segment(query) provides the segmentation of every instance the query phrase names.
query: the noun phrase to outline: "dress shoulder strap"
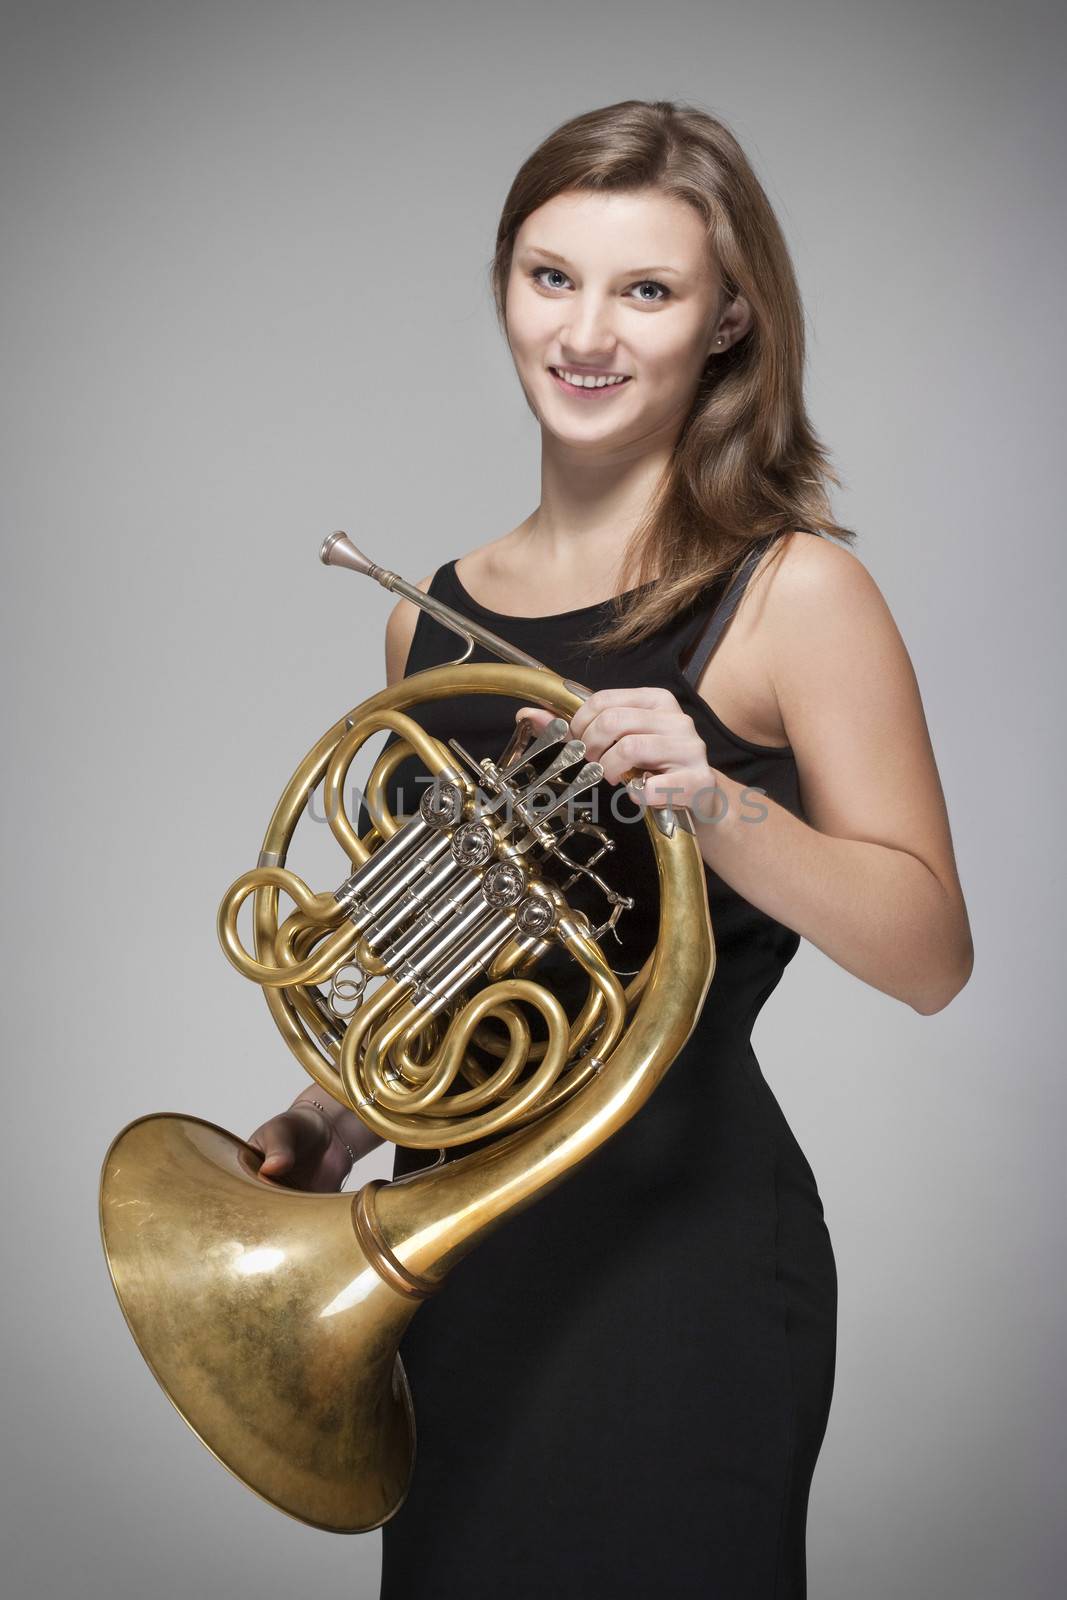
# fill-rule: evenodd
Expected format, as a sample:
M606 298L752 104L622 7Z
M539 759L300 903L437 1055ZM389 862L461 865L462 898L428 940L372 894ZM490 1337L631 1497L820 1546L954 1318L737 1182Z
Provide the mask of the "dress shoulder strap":
M684 672L686 679L694 685L698 683L723 631L736 610L753 572L766 551L781 535L776 531L754 544L733 581L715 608L698 638Z

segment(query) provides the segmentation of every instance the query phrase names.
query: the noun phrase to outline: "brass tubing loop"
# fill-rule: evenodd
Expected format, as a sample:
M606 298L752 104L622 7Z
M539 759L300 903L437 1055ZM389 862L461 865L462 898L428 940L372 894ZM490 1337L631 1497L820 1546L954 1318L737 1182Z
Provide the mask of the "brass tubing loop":
M386 1141L439 1153L436 1163L390 1183L377 1178L348 1193L310 1194L260 1177L260 1155L229 1132L197 1117L162 1114L136 1118L111 1142L100 1181L100 1223L105 1255L122 1312L141 1353L178 1412L222 1465L261 1497L302 1522L337 1533L377 1528L401 1506L413 1471L416 1425L398 1348L410 1318L462 1257L505 1221L554 1187L641 1108L690 1037L714 976L715 954L703 861L687 812L646 807L644 820L657 868L659 937L641 971L624 987L605 956L599 938L632 903L592 866L613 847L600 830L561 814L603 775L567 729L588 692L370 560L340 533L326 541L321 559L360 573L423 607L466 642L465 656L382 689L341 717L304 756L274 808L256 865L227 888L218 911L217 936L234 969L259 986L282 1038L307 1075ZM497 760L475 763L458 744L432 738L409 713L417 704L491 693L552 711L554 719L540 735L520 725ZM327 822L347 867L336 889L316 892L286 865L298 821L321 784ZM387 731L397 740L374 761L364 797L372 825L361 838L344 808L345 781L368 737ZM560 946L583 972L587 990L574 1018L536 974L539 959ZM413 755L432 780L413 818L392 815L386 789L400 762ZM613 912L599 929L566 896L579 877L609 897ZM601 849L583 863L562 848L571 834L601 834ZM250 899L253 950L243 947L237 920ZM476 641L499 656L492 664L466 660ZM535 807L532 796L547 787L553 804ZM280 921L280 896L293 903Z

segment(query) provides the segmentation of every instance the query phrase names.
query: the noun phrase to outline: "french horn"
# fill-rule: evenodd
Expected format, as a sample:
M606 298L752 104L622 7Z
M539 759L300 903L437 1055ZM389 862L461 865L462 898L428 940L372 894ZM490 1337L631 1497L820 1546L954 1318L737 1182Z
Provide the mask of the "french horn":
M364 1532L385 1523L403 1503L415 1461L415 1417L398 1347L413 1313L480 1240L559 1183L641 1108L690 1036L712 980L715 955L703 862L687 810L644 806L659 888L658 940L640 971L624 987L600 941L627 898L615 892L603 926L567 902L568 889L598 873L573 853L581 836L606 848L605 836L575 806L604 776L567 725L589 692L361 554L343 533L332 534L319 551L325 564L345 567L414 602L467 642L463 656L385 687L337 721L301 761L272 814L257 864L226 891L217 916L220 941L234 967L261 987L277 1027L302 1068L388 1142L439 1152L435 1163L391 1182L377 1179L336 1195L301 1192L260 1177L261 1154L231 1133L199 1117L156 1113L133 1120L113 1141L103 1162L99 1215L105 1256L122 1312L144 1359L184 1421L227 1469L270 1504L311 1526L337 1532ZM456 740L431 737L410 713L415 705L469 694L507 696L555 714L541 734L523 720L498 758L475 761ZM321 783L324 811L350 869L336 890L316 894L284 864L298 820ZM361 837L343 808L345 777L364 742L384 730L397 737L375 760L364 797L373 826ZM531 975L552 948L576 962L587 997L572 1021L558 997ZM402 821L388 809L385 783L406 756L426 767L426 786L415 814ZM253 898L254 952L240 942L238 913ZM499 660L469 662L476 641ZM540 1017L546 1037L535 1041L527 1011ZM280 919L280 893L296 908Z

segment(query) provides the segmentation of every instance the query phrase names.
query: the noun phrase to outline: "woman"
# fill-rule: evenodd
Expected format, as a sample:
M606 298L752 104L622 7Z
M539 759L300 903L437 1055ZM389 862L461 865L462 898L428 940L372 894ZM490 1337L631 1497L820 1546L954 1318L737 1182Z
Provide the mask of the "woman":
M695 1595L737 1600L805 1595L805 1508L833 1391L837 1292L834 1258L814 1177L751 1051L753 1021L804 936L856 976L926 1015L945 1007L968 979L973 953L942 794L911 663L881 594L828 512L829 464L803 410L803 314L781 229L743 153L723 124L688 106L628 101L582 115L555 131L523 165L505 202L491 274L498 314L542 442L541 502L519 527L443 566L419 585L593 690L570 726L603 768L608 796L630 768L649 774L644 792L598 817L616 845L604 873L637 902L620 924L612 965L633 971L655 939L656 878L638 802L689 806L706 868L718 963L702 1014L687 1045L643 1110L556 1189L477 1247L415 1317L401 1348L419 1419L418 1458L407 1502L383 1530L383 1598ZM253 1135L267 1175L314 1190L340 1187L355 1158L378 1142L355 1116L312 1085ZM544 724L548 713L481 696L419 709L431 731L456 736L477 757L499 754L519 713ZM388 619L388 682L455 657L455 636L403 600ZM431 1158L398 1149L397 1175ZM394 798L416 777L409 760L394 775ZM569 999L568 972L552 974Z

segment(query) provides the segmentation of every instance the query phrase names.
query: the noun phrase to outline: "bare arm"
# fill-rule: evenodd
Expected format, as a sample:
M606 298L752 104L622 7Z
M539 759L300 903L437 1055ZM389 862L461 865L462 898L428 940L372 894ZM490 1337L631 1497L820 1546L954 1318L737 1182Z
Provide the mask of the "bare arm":
M820 539L798 540L769 589L767 611L772 676L784 727L797 761L806 822L763 795L745 797L744 786L715 773L729 803L721 821L695 819L703 856L711 867L752 904L812 942L846 970L925 1015L943 1009L965 984L973 968L973 945L955 861L945 803L913 666L887 606L872 576L851 553Z

